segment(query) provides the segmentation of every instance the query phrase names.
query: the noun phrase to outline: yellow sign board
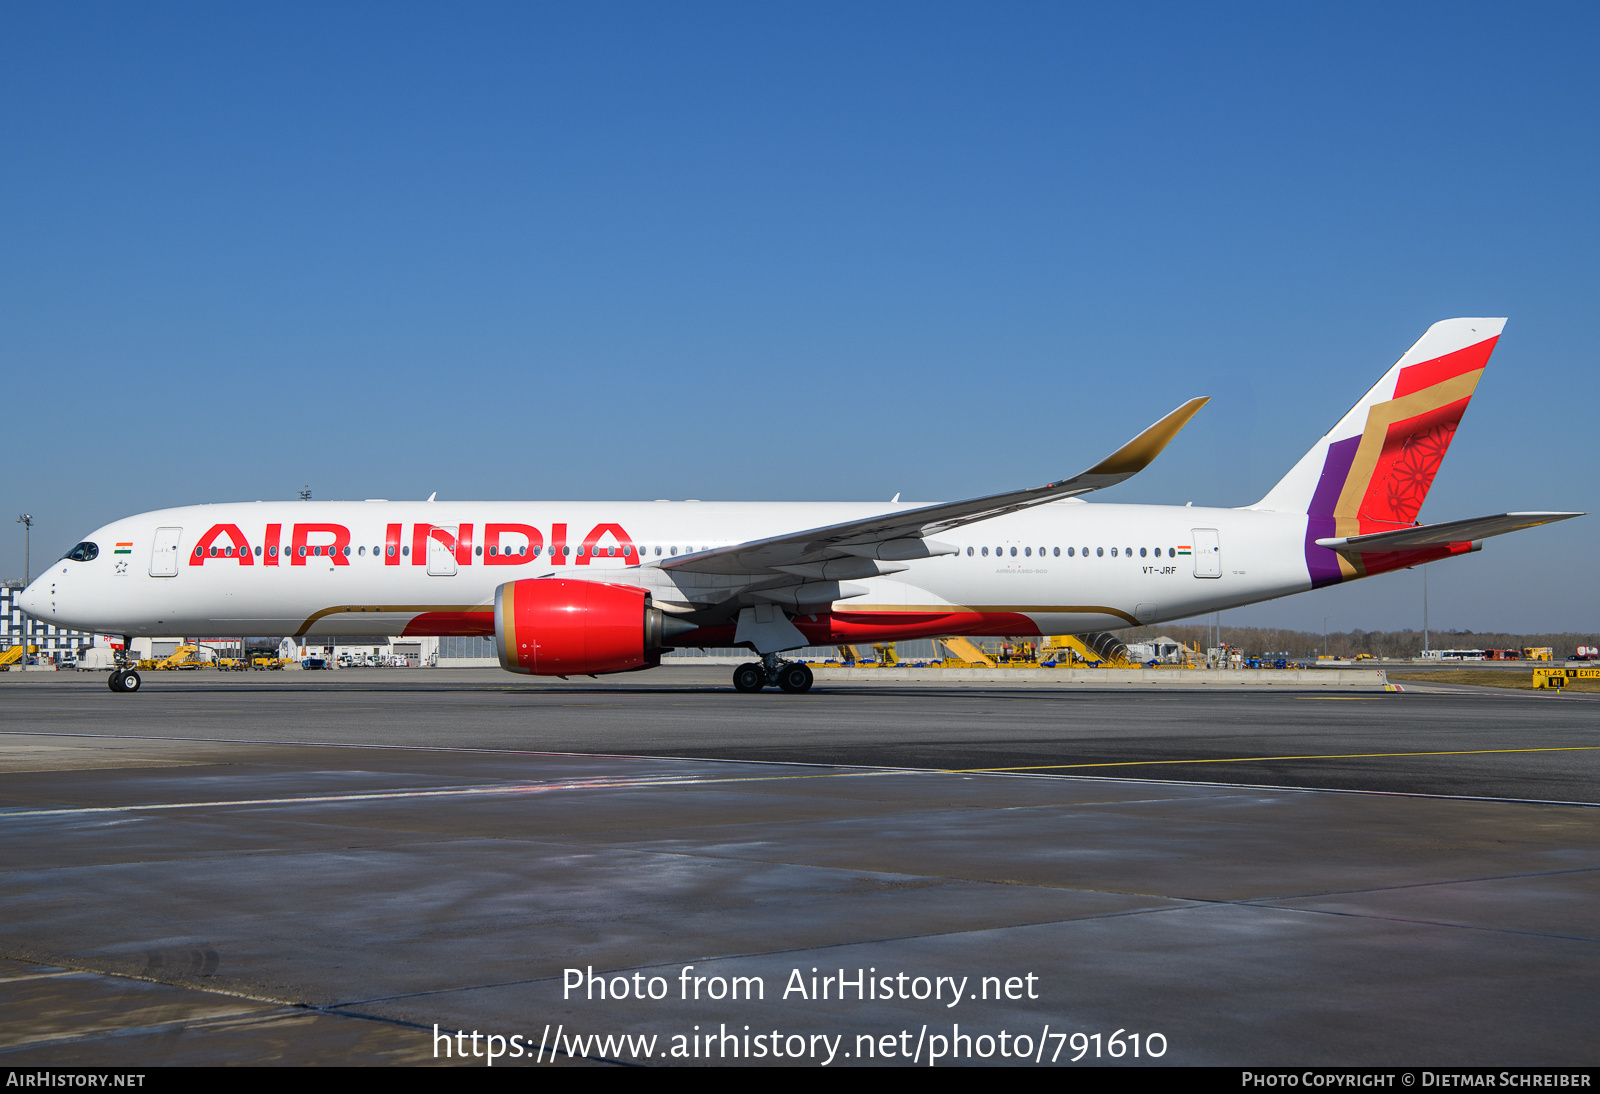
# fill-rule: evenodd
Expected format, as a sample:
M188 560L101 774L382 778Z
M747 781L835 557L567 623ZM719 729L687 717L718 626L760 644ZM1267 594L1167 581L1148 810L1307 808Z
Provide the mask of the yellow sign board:
M1541 668L1533 670L1533 681L1535 689L1546 688L1563 688L1568 680L1577 679L1600 679L1600 668Z

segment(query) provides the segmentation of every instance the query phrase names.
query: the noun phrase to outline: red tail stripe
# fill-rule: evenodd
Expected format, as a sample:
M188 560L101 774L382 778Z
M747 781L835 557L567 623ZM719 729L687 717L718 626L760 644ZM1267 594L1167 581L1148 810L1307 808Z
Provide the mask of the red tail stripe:
M1496 336L1454 352L1404 368L1400 372L1393 398L1397 399L1467 372L1484 368L1498 340Z

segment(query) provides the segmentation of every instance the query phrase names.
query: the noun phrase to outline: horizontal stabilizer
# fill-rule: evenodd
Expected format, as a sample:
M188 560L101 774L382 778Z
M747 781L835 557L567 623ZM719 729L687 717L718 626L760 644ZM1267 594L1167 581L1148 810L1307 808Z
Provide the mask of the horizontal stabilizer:
M1488 537L1585 515L1571 512L1521 512L1409 527L1394 530L1341 538L1323 538L1315 540L1316 545L1346 553L1376 552L1429 547L1480 540Z

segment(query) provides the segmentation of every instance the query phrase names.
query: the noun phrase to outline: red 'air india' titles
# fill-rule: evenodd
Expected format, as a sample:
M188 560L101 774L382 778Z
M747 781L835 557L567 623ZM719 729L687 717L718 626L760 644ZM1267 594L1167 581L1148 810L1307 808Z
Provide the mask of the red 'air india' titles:
M629 567L639 565L639 554L630 535L619 523L597 523L574 549L569 543L567 524L553 523L547 549L541 530L525 523L484 523L481 543L475 543L473 522L444 527L424 523L412 524L410 537L404 536L404 524L387 524L382 549L385 566L426 566L430 540L453 557L458 566L472 565L475 558L486 566L519 566L544 558L547 565L589 565L595 557L621 557ZM285 544L282 524L267 524L261 544L253 547L237 524L215 524L198 540L188 559L191 566L203 565L207 560L278 566L283 558L292 566L304 566L308 559L327 558L336 566L349 565L353 553L351 532L346 526L330 523L295 523Z

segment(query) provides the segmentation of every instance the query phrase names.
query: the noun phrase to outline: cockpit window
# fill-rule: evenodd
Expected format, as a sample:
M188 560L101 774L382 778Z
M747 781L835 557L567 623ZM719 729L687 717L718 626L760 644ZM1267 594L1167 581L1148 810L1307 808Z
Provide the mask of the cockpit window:
M67 560L82 562L92 561L98 556L99 550L97 544L86 541L78 544L63 557Z

